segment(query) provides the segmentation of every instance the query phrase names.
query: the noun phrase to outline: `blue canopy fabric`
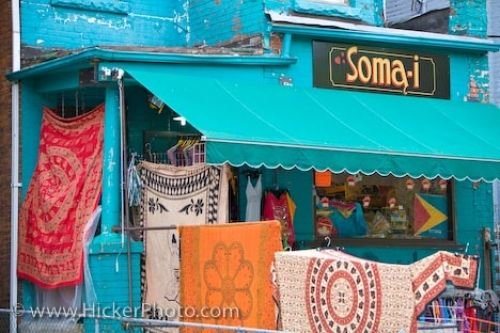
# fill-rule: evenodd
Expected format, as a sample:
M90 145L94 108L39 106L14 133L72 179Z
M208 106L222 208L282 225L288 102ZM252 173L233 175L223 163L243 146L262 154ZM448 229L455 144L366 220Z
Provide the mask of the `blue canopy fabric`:
M342 172L416 177L465 179L491 181L500 178L500 110L492 105L404 96L312 88L287 87L276 84L255 84L198 76L183 76L170 74L159 65L135 64L124 64L123 68L137 81L162 100L203 134L206 141L207 161L211 164L229 163L235 166L247 165L253 167L259 167L310 170L329 170L336 173Z

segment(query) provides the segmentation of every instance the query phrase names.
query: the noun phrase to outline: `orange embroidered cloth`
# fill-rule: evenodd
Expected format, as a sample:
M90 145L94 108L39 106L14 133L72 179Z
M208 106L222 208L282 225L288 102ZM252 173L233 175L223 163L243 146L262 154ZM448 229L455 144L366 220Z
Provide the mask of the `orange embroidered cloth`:
M41 129L38 161L30 183L26 197L21 207L19 225L18 276L45 288L53 288L78 284L83 280L83 232L86 224L97 207L101 192L104 106L100 105L90 112L80 116L68 119L60 118L48 108L44 108Z
M265 329L273 329L277 328L271 269L274 253L282 249L280 225L280 221L265 221L228 224L223 225L179 226L181 249L181 296L181 307L186 313L182 316L182 321ZM181 332L214 332L216 330L184 328ZM197 314L198 318L192 315Z

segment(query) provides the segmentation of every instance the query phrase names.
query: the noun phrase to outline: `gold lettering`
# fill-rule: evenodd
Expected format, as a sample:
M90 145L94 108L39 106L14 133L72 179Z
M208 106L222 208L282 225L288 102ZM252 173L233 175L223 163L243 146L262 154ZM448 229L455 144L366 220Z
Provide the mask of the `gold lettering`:
M346 75L346 83L356 83L366 85L384 87L391 87L395 89L400 89L404 94L408 94L408 89L420 89L420 57L416 54L412 56L413 63L411 65L407 62L408 70L405 65L406 60L395 59L391 60L392 57L373 57L370 55L362 55L365 51L361 51L358 59L358 46L352 46L346 50L346 55L348 67Z
M399 60L394 60L392 64L392 72L391 77L392 83L395 87L399 88L403 87L403 93L406 94L407 92L408 84L408 80L406 75L406 71L403 63Z
M380 85L391 86L391 74L390 63L389 59L385 58L373 58L373 69L372 84L376 85Z
M352 56L356 54L357 54L358 48L354 46L350 47L347 51L347 61L352 73L347 73L347 74L346 78L347 82L352 82L356 81L358 77L358 73L356 67L353 62L352 60Z
M416 89L420 88L420 82L419 69L420 71L419 64L419 57L420 56L416 55L414 57L414 62L413 71L414 75L413 80L413 87Z
M362 56L358 61L358 65L359 79L363 84L369 83L370 79L372 75L372 67L370 61L370 59L366 56Z

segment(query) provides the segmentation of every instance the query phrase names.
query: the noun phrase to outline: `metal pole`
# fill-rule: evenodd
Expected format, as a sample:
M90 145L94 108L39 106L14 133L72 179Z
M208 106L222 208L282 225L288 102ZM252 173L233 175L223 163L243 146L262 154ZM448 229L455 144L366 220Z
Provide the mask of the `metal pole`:
M117 80L119 91L119 101L121 129L121 173L122 177L121 182L121 208L122 214L121 222L122 238L122 246L124 241L125 225L129 223L129 217L128 188L128 182L127 149L126 128L127 127L126 120L125 97L123 78L123 73L120 74ZM130 308L133 308L134 301L133 298L133 281L132 270L131 247L131 243L132 239L129 233L127 233L127 255L128 277L128 299Z
M287 333L284 331L268 330L264 329L252 328L240 327L224 325L209 324L192 322L172 321L166 321L150 319L136 318L122 318L121 320L125 323L130 327L188 327L204 329L224 330L237 332L270 333Z
M126 231L134 231L163 230L174 230L178 227L175 225L171 225L167 226L147 227L124 227L123 230ZM116 226L112 228L113 233L114 232L121 232L123 228Z
M19 188L21 185L19 182L19 83L15 81L12 85L11 105L12 109L11 118L11 208L11 231L10 276L10 306L11 310L17 309L17 305L18 301L17 294L18 285L17 280L17 264L18 242L18 230ZM19 0L12 0L12 72L20 70L20 59L21 55L20 44L20 17ZM15 311L11 311L10 320L10 332L14 333L17 332L17 319Z

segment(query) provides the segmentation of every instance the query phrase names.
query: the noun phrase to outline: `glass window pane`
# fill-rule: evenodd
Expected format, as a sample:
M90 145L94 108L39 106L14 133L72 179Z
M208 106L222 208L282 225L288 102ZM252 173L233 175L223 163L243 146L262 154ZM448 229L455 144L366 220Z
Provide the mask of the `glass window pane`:
M453 235L450 204L451 200L450 181L439 179L427 179L423 177L416 179L374 175L368 176L343 174L331 174L330 184L325 184L324 179L325 174L321 174L322 182L318 182L319 177L315 174L315 231L317 239L329 236L340 238L364 237L377 238L431 239L452 240Z

